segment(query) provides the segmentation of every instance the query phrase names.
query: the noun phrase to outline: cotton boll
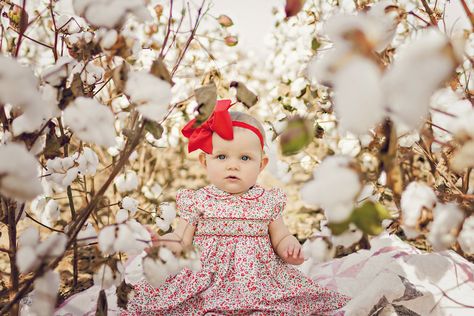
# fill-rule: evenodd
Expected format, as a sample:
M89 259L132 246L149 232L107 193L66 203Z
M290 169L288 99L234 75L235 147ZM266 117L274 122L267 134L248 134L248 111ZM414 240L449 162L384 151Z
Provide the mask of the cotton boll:
M137 110L146 118L154 121L159 122L163 119L168 110L167 106L168 106L171 100L171 86L168 82L164 81L145 71L140 71L138 72L131 72L128 76L125 88L125 92L137 106Z
M99 248L104 255L108 255L112 254L116 251L114 246L116 235L116 233L118 229L116 226L112 225L111 226L107 226L101 229L101 230L98 235L98 242Z
M455 203L449 203L447 204L438 204L434 210L434 219L432 223L430 223L430 230L427 239L431 244L436 252L449 248L456 240L458 229L464 218L464 214Z
M117 223L121 223L126 222L129 218L129 211L125 209L120 209L116 214L115 218L115 222Z
M450 164L454 171L460 172L461 173L464 169L469 168L474 166L474 141L469 141L464 144L459 150L457 150L454 156L450 162Z
M17 250L16 257L16 264L18 268L20 273L26 273L31 271L34 269L39 266L40 262L41 262L37 255L33 246L22 246Z
M93 243L97 241L97 233L92 223L88 222L87 221L79 232L77 236L78 245L87 245Z
M335 253L335 248L328 244L328 243L324 238L318 237L314 237L306 240L302 247L302 251L305 253L306 257L312 259L312 263L315 264L325 262L329 260L334 257Z
M23 201L32 199L42 193L42 188L37 175L37 168L38 164L35 158L31 153L27 151L25 147L19 144L11 143L6 145L0 146L0 174L2 175L0 179L0 193L7 197L16 198Z
M144 257L142 262L143 270L144 275L147 281L154 287L158 287L163 284L168 276L168 272L164 263L163 264L160 260L156 260L150 257Z
M116 178L115 178L114 182L119 192L122 193L136 190L138 186L138 178L135 172L133 171L126 171L125 173L120 175Z
M459 234L457 239L461 248L466 254L470 254L470 255L474 254L474 216L471 216L465 220L463 224L463 228Z
M99 164L99 160L97 155L92 149L88 147L84 147L83 150L82 154L78 156L77 161L78 165L78 170L82 175L91 176L95 175L97 168Z
M107 289L113 286L119 286L123 279L123 274L118 271L113 271L111 267L110 266L106 264L102 264L97 271L93 276L94 285L98 285L99 286L103 289Z
M325 159L315 170L313 174L314 179L306 183L301 189L301 196L304 201L310 204L315 204L321 206L324 210L326 215L331 222L341 222L348 218L353 209L355 199L361 189L360 181L357 173L349 168L350 158L343 156L332 156Z
M444 35L437 31L431 29L421 33L420 37L400 49L397 57L391 67L386 73L382 82L383 91L386 94L390 113L393 120L403 122L408 128L413 129L418 128L424 120L428 114L431 96L443 81L447 80L452 73L457 63L448 52L449 47L449 43Z
M52 224L58 220L60 216L60 209L59 205L54 199L50 199L47 203L41 216L41 221L47 225L51 225Z
M161 203L160 205L161 217L166 221L171 222L175 219L176 215L176 211L174 207L169 203Z
M40 316L46 316L53 315L56 303L58 290L59 290L60 280L59 273L54 271L47 271L44 275L40 277L35 281L34 288L31 310L35 315Z
M63 254L66 248L67 240L67 236L63 233L52 232L46 239L39 244L36 249L37 254L41 257L54 258L58 257Z
M137 212L138 208L138 201L132 198L127 196L128 197L124 197L121 202L122 206L123 209L127 210L133 215Z
M340 126L343 130L352 132L357 135L361 135L365 134L378 123L382 120L385 114L383 107L384 103L384 97L381 90L381 73L377 66L370 60L363 58L355 58L339 70L335 76L334 83L334 92L335 94L334 103L336 115L339 118Z
M20 248L26 246L34 247L39 243L40 239L38 228L31 226L27 228L20 234L20 236L18 242L18 244Z
M342 246L345 248L351 247L352 245L356 243L362 238L363 234L363 232L356 227L353 223L349 223L349 229L343 233L339 235L335 236L336 235L332 235L331 240L335 247L336 246Z
M401 197L402 220L403 224L409 227L416 227L416 226L421 215L422 208L432 209L436 204L437 200L436 196L431 187L421 182L411 182L406 188Z
M64 112L64 121L66 125L68 125L78 138L86 142L91 142L101 146L111 147L115 145L115 140L114 117L110 109L93 99L78 96L72 104L68 106Z

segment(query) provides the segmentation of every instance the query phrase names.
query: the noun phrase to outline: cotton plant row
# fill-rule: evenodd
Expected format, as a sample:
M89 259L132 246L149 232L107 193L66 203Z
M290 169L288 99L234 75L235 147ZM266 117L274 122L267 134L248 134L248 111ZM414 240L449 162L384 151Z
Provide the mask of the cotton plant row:
M143 262L145 276L154 285L185 268L200 270L199 254L194 248L175 254L162 247L153 247L149 230L168 232L175 220L176 212L172 203L163 203L163 189L156 179L142 180L137 160L148 155L154 147L175 147L180 140L178 125L194 114L197 103L188 101L205 73L211 71L209 52L220 48L222 55L239 41L228 29L232 24L231 18L219 16L212 28L197 34L196 30L202 18L214 20L206 15L209 4L204 0L197 18L192 11L168 16L167 2L131 1L62 1L54 4L49 1L27 1L24 9L22 1L0 2L2 30L0 64L0 173L1 221L10 227L9 233L16 233L19 220L31 226L19 234L19 243L10 254L12 299L0 313L17 307L19 299L27 294L31 284L35 289L30 296L33 301L30 312L40 315L53 313L60 281L56 272L52 272L60 260L73 249L73 261L77 263L77 253L97 246L103 256L96 260L94 283L105 289L113 285L120 286L124 278L124 258L148 250ZM18 285L25 275L32 272L31 282ZM185 102L185 116L175 107L178 102ZM25 26L25 21L34 17L40 22ZM45 282L50 282L55 286L45 287ZM230 88L221 86L221 93ZM187 25L191 14L193 23ZM212 38L221 36L222 42ZM193 63L193 67L182 66Z
M287 62L299 59L299 67L287 66L285 62L275 63L275 58L268 59L280 81L269 95L269 99L282 105L282 121L287 122L286 131L299 115L299 126L289 135L285 134L285 127L280 134L281 150L286 150L302 163L319 154L310 144L315 137L319 148L326 147L331 156L321 160L307 183L300 188L301 197L310 206L322 209L327 220L321 226L320 238L308 240L306 247L317 249L314 260L323 262L334 255L333 246L340 245L348 247L357 242L366 234L378 234L396 221L409 239L424 236L436 251L453 247L469 255L473 254L472 205L472 138L473 107L472 102L472 62L473 44L472 25L464 24L464 31L452 32L448 22L410 2L400 1L381 1L355 7L353 2L342 1L337 9L326 2L319 5L307 2L299 13L280 24L269 40L272 49L278 57ZM403 159L419 159L427 161L418 175L414 175L415 166ZM300 45L301 50L295 53L294 42L286 40L297 34L306 41L306 45ZM440 2L434 12L439 12L444 4ZM305 168L311 172L314 162ZM289 8L297 1L287 1ZM469 10L461 13L471 17ZM285 14L279 11L276 19ZM387 191L393 198L387 200Z

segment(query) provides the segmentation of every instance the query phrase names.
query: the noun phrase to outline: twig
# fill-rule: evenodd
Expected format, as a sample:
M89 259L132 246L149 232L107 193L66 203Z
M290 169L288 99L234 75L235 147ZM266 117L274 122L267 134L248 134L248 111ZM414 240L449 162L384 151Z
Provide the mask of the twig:
M94 91L93 97L97 95L110 81L112 79L112 75L95 93Z
M25 18L26 18L25 13L26 15L25 5L26 7L26 0L23 0L22 5L22 10L21 12L19 25L20 31L19 36L17 42L16 50L14 56L15 58L18 57L19 51L24 33L28 27L28 25L25 27L22 26Z
M162 59L163 55L164 49L166 46L169 36L171 28L172 15L173 5L173 0L170 0L170 13L168 18L168 22L166 34L164 39L163 44L159 55Z
M431 22L430 24L434 26L437 26L437 21L433 11L429 6L426 0L421 0L422 4L426 11L429 16Z
M25 212L27 218L31 219L33 221L41 226L46 228L52 231L59 232L59 233L63 233L65 232L48 226L40 222L33 217L27 212Z
M409 11L408 14L410 14L414 16L428 25L430 25L430 23L418 15L414 12L413 11Z
M470 11L468 6L465 1L466 0L460 0L463 8L466 14L470 21L471 25L474 31L474 14Z
M45 43L39 41L26 35L27 34L23 34L23 38L24 37L27 39L31 40L31 41L40 45L47 48L52 49L53 47ZM18 31L13 28L9 26L8 29L13 31L18 34L21 34ZM2 29L3 31L3 26Z
M446 129L428 120L426 120L426 123L443 131L452 135L453 133Z
M195 24L182 52L181 53L171 73L171 76L173 76L177 70L186 52L195 36L196 32L202 17L201 14L202 14L202 10L204 6L206 0L203 0L201 5L198 11Z
M54 32L54 47L52 47L54 59L56 63L57 59L58 60L57 48L58 38L58 32L54 15L53 6L53 2L54 1L50 0L49 5L50 12L53 24Z

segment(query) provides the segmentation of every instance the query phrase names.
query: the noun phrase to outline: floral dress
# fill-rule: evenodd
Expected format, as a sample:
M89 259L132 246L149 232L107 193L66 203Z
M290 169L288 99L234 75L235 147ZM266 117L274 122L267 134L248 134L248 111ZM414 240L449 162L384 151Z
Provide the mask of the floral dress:
M268 231L268 225L282 214L286 201L286 196L281 189L275 188L267 190L257 184L240 196L233 195L219 189L212 184L198 190L181 189L177 194L177 209L178 215L196 227L194 239L194 243L200 248L202 268L198 273L186 268L176 275L169 277L163 285L155 289L144 280L135 285L135 296L131 299L122 315L344 315L338 310L348 302L349 297L323 287L304 275L293 266L284 262L273 250Z

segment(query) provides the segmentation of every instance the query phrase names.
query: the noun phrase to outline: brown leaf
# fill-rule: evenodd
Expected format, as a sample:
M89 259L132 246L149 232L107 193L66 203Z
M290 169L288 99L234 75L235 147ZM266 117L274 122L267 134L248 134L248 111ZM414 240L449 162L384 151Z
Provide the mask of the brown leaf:
M43 153L45 158L48 159L53 159L56 157L61 156L61 140L60 138L56 136L55 130L54 128L54 123L50 123L53 125L52 128L51 126L49 132L46 137L46 144Z
M132 286L128 284L124 281L122 281L122 283L118 286L116 290L117 300L117 304L119 308L125 309L127 308L127 304L129 299L129 294L134 291L133 290L133 286Z
M244 83L237 81L233 81L230 83L230 87L232 87L236 88L236 97L238 101L242 103L248 108L249 108L256 104L258 100L258 96L246 87Z
M154 61L151 67L150 72L150 73L159 78L170 83L173 87L174 83L175 82L173 82L170 74L162 58L160 57Z
M108 307L106 294L104 289L102 289L99 294L98 300L97 303L96 316L107 316Z
M112 70L112 79L116 88L118 93L122 93L124 91L125 85L126 82L128 78L128 74L130 70L129 64L128 63L124 61L120 66L118 66Z
M207 120L214 110L216 104L217 96L217 90L216 86L214 82L212 82L195 90L195 97L198 104L197 109L199 113L196 118L196 122L194 128L200 125Z

